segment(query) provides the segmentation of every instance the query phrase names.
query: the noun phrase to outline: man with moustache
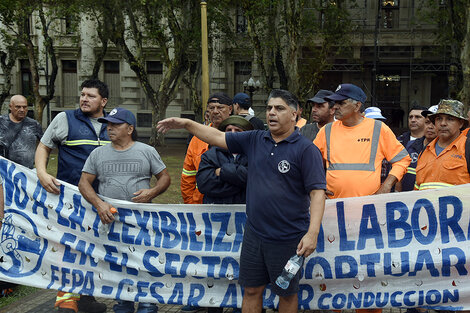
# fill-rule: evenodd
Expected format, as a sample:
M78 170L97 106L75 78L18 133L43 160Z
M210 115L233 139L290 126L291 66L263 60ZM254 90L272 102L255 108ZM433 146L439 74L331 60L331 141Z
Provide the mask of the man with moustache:
M406 150L397 140L390 128L381 121L368 118L363 116L364 104L367 98L362 89L352 84L340 84L333 95L325 98L335 102L335 122L328 124L320 130L314 142L320 150L326 163L327 188L333 198L356 197L390 192L395 183L402 178L411 160ZM381 172L383 158L392 163L392 169L385 180L381 185Z
M205 142L196 137L192 137L185 156L181 178L181 192L184 204L203 204L203 196L198 190L196 182L196 176L202 154L207 151L209 147L208 143ZM211 122L210 126L217 129L222 121L230 116L233 108L232 103L232 99L224 93L214 93L209 97L207 105L207 110L209 113Z
M467 157L465 151L467 140L466 132L461 132L468 126L468 122L464 114L464 106L460 101L449 99L440 100L437 111L433 114L428 115L429 119L433 122L437 130L437 137L430 143L426 147L418 159L418 163L416 169L416 181L415 190L421 190L432 189L470 183L470 177L467 165Z
M157 128L164 133L171 129L184 128L211 145L226 149L233 153L242 153L247 156L250 169L248 173L246 207L247 219L240 258L240 267L239 282L244 288L242 308L243 313L261 312L263 292L267 284L271 282L271 288L279 297L279 312L298 312L298 292L300 272L293 278L288 289L284 290L276 285L275 281L292 255L297 254L307 257L315 250L325 203L325 177L321 157L317 148L307 139L300 134L295 126L297 115L298 101L296 97L286 90L273 90L268 99L266 110L266 119L269 127L268 131L259 130L234 133L230 132L222 132L214 128L201 125L188 119L170 118L159 122Z
M314 142L320 150L326 165L327 192L331 198L357 197L390 192L395 183L402 178L410 161L407 151L397 140L390 128L379 120L364 117L365 102L367 97L363 90L354 84L340 84L333 95L325 98L335 102L335 115L336 121L327 125L320 130ZM392 164L392 168L385 181L381 183L382 162L384 158ZM382 309L356 309L357 313L380 313Z
M60 184L57 179L47 173L46 167L50 153L54 148L59 148L57 178L78 186L82 169L89 154L96 148L109 143L106 126L98 122L98 118L105 116L104 109L107 103L109 92L106 84L96 79L85 80L81 85L80 105L78 109L61 112L55 117L45 132L36 150L35 161L39 181L46 191L56 194L60 193ZM57 297L55 305L60 313L75 313L79 310L91 313L101 313L106 311L106 304L98 303L93 296L83 295L59 291Z
M112 110L108 116L97 119L106 125L111 144L100 147L92 151L84 166L79 184L79 189L84 198L96 208L103 224L108 224L115 220L110 210L113 205L102 200L97 194L92 185L95 180L99 181L99 194L110 198L131 201L137 203L149 203L169 187L171 180L166 168L157 151L153 147L137 141L136 119L133 113L126 109L118 107ZM119 299L113 307L115 313L127 313L134 312L134 302ZM138 302L137 313L158 313L158 308L156 303ZM155 186L151 188L149 183L153 175L157 180Z
M326 90L319 90L312 99L307 100L307 104L312 103L311 116L311 122L300 129L300 133L307 138L312 141L314 140L320 128L329 123L334 121L334 101L328 101L324 98L333 94L333 92Z

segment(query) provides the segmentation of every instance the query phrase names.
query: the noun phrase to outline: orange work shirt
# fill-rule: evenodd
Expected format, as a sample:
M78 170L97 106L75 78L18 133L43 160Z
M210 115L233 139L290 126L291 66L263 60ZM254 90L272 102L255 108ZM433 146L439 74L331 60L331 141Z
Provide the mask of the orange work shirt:
M296 125L299 129L306 125L307 121L305 118L301 118L297 121Z
M195 136L191 140L188 146L186 154L184 161L180 184L182 197L185 204L203 204L203 195L198 191L196 181L196 176L200 161L201 161L201 155L208 150L209 145Z
M327 189L334 193L333 198L356 197L374 194L381 186L381 171L383 158L393 164L390 174L400 180L405 173L411 161L408 153L401 143L399 143L391 129L383 123L369 118L364 118L358 125L351 127L345 126L340 120L328 124L321 129L313 143L319 148L326 163L326 173Z
M416 170L416 177L415 190L421 190L439 188L470 183L470 176L468 172L466 159L465 155L466 131L464 131L437 156L435 146L439 138L434 139L424 150L418 160Z

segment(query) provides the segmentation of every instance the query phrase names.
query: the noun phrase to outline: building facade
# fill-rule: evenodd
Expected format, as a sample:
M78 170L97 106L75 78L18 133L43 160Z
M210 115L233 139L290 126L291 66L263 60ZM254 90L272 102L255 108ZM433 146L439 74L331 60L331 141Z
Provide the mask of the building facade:
M372 105L380 107L390 126L397 131L406 126L407 111L414 105L430 106L438 103L439 99L448 97L449 56L436 42L435 34L436 25L423 23L419 16L420 10L413 0L357 0L355 5L349 8L355 31L351 34L352 53L346 56L339 56L332 61L329 69L325 71L318 88L334 90L339 83L353 83L363 88L368 96L367 106ZM79 84L90 75L99 47L93 23L82 17L76 31L71 32L66 19L54 24L59 71L55 84L56 89L55 96L44 116L43 125L47 125L48 120L63 110L76 108L79 100ZM148 136L152 127L151 106L136 76L117 50L111 44L100 68L99 78L108 84L110 91L108 110L119 105L135 112L137 119L137 129L140 135ZM252 54L226 47L224 43L215 41L213 45L210 69L210 93L222 91L232 96L244 90L243 83L252 77L256 80L261 80ZM14 71L12 94L31 95L31 77L27 57L18 58ZM188 89L181 85L174 100L168 105L167 116L194 116L194 109ZM152 86L156 89L166 69L157 57L148 57L145 62ZM241 10L234 8L233 23L240 38L245 41L245 48L250 46L246 31L246 21ZM258 91L253 94L253 107L257 116L264 120L266 92ZM43 65L40 75L44 78L49 67L44 64L45 57L38 29L32 27L31 31L36 37L40 59ZM184 131L168 133L170 137L182 138L187 135ZM41 79L41 92L46 93L45 79ZM158 54L152 54L152 47L148 47L150 56ZM0 85L4 82L0 71Z

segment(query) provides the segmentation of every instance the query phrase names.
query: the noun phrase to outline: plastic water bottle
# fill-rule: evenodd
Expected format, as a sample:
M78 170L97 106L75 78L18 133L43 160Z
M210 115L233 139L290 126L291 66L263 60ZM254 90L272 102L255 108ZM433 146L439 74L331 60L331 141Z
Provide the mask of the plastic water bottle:
M98 228L98 232L101 234L107 235L109 233L110 229L110 223L108 224L104 224L100 221ZM112 208L111 206L110 211L114 216L117 212L117 209L113 207Z
M282 273L278 277L276 280L276 284L281 288L286 290L289 286L291 280L297 273L303 264L304 258L303 256L300 256L296 254L289 259L284 268Z

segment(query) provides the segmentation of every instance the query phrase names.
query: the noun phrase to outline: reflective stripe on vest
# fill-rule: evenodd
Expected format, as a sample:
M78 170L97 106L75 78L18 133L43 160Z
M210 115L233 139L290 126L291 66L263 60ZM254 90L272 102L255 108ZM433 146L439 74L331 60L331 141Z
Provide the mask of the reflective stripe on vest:
M441 182L426 182L428 183L423 183L420 185L415 185L415 187L419 190L436 189L440 188L451 187L455 185Z
M325 127L325 132L327 148L327 160L329 165L327 170L349 170L368 171L375 172L375 159L376 159L379 142L382 122L375 120L371 143L371 149L369 161L368 163L331 163L330 152L330 140L332 123L327 124ZM400 152L393 158L389 162L393 164L409 154L408 153L405 148Z
M80 294L76 293L65 293L61 296L57 295L56 299L56 303L58 301L78 301L80 297Z
M197 170L187 170L183 168L182 173L183 175L188 176L195 176L197 174Z
M65 141L65 145L70 146L88 145L99 146L106 145L110 143L111 143L111 141L99 140L98 141L92 140L71 140L69 141Z

